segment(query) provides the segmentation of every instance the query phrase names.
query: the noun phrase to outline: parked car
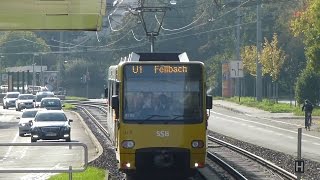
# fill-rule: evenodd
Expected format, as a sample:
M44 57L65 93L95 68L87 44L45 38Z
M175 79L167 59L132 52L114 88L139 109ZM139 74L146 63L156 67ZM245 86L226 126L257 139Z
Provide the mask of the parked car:
M44 108L48 110L62 110L62 108L63 106L61 101L60 98L54 97L44 97L46 98L42 98L40 105L40 108Z
M71 127L70 122L74 121L72 119L68 119L64 111L60 110L52 110L48 111L46 110L44 111L39 111L36 115L33 124L31 128L31 142L36 142L41 139L44 140L57 140L64 139L68 142L72 141L71 140Z
M19 128L19 136L24 136L26 134L30 133L31 128L33 120L34 120L35 116L36 115L38 111L43 110L39 108L35 109L27 109L23 110L23 112L20 119L20 117L17 117L18 120L19 118L19 124L18 122Z
M7 109L11 107L15 107L15 103L20 93L18 92L7 92L3 99L3 109Z
M35 108L40 107L40 105L42 98L49 97L54 97L54 93L49 91L42 91L44 92L40 92L36 93L36 94L34 102L34 106Z
M20 94L17 99L15 103L15 104L16 111L21 111L21 109L25 109L34 108L33 102L34 98L35 98L33 94Z

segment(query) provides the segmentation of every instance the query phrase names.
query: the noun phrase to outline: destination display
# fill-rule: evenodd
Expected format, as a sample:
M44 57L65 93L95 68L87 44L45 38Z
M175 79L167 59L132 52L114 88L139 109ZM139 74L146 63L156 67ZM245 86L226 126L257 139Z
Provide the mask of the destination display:
M200 64L164 64L163 65L157 64L151 65L153 64L126 64L124 68L124 72L125 78L130 78L157 77L192 77L197 78L201 77L202 69Z

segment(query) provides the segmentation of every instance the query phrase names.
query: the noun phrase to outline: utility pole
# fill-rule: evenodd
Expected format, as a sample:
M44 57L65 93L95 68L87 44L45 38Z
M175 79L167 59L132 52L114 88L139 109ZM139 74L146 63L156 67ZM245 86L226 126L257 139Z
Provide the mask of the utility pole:
M60 36L59 40L60 38L59 47L59 51L58 66L58 71L57 86L57 91L60 86L61 82L62 77L61 79L61 71L62 67L61 69L62 62L61 64L62 58L62 52L61 54L62 50L63 34L63 32L60 32Z
M44 87L43 76L42 62L42 52L40 55L41 57L41 61L40 59L41 63L40 61L41 69L40 77L41 83L40 85L43 87Z
M240 48L240 27L241 17L240 12L241 14L240 10L240 6L238 6L237 10L236 29L236 55L237 61L241 61ZM241 78L239 77L237 78L235 78L236 84L236 88L235 86L236 93L239 97L239 101L240 103L241 89ZM237 1L238 5L240 5L240 0Z
M88 98L88 84L89 78L88 74L89 76L88 70L88 66L87 64L86 71L86 77L85 75L86 79L86 98Z
M33 75L32 78L32 93L34 94L35 79L35 66L34 68L35 64L34 62L35 54L33 54L33 59L32 68L33 66L32 75Z
M256 68L256 100L258 101L262 101L262 66L260 62L261 46L262 40L261 23L261 0L257 0L257 37L257 51Z

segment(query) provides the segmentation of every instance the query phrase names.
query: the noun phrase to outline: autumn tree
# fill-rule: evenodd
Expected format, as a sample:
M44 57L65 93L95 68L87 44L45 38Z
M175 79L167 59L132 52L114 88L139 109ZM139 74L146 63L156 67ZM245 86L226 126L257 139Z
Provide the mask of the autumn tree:
M284 51L280 48L278 46L278 41L277 34L274 34L271 42L269 42L266 37L265 39L259 59L262 66L262 75L265 76L269 76L272 78L272 82L276 82L278 80L281 69L286 57ZM250 74L254 76L256 76L256 66L257 54L257 50L256 46L246 46L242 49L241 54L241 55L243 62L243 66L245 70L246 71ZM273 95L274 94L278 94L277 91L277 82L274 87Z
M263 73L264 75L267 74L271 77L273 82L277 81L279 77L280 71L284 62L286 57L284 51L280 48L278 48L278 41L277 34L274 34L272 41L269 44L269 42L265 37L265 42L264 42L262 51L261 56L261 63L263 66Z

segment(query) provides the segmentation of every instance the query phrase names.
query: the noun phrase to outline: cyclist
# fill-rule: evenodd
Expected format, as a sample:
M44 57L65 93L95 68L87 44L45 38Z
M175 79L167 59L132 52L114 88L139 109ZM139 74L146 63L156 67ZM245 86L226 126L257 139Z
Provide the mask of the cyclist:
M306 99L302 107L302 111L305 111L305 126L306 130L308 126L309 130L310 130L310 128L312 121L312 117L311 115L313 110L313 106L311 102L310 101ZM310 122L309 127L307 123L308 115L310 112Z

